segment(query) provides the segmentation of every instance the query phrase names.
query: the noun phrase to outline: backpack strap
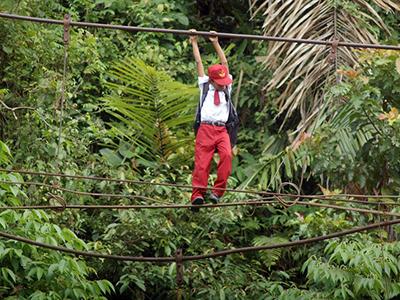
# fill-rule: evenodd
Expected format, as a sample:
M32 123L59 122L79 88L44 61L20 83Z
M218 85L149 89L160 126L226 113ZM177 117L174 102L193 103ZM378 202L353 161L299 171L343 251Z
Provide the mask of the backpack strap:
M195 122L193 127L196 135L201 122L201 110L204 102L207 96L209 89L210 82L204 82L202 86L202 92L201 99L198 104L196 114Z
M196 121L199 122L200 122L201 114L201 110L208 93L209 89L210 82L206 82L201 86L203 87L202 90L201 101L199 101L196 113Z
M230 100L230 96L228 92L228 89L226 88L224 89L223 90L223 91L227 100L228 103Z
M205 82L204 84L203 82L202 94L201 103L198 104L200 104L199 108L201 109L206 98L209 90L209 86L210 84L209 82Z
M230 113L231 107L232 105L230 96L227 88L225 88L224 90L223 88L224 95L225 93L225 98L228 104L228 110Z
M232 148L236 145L237 141L237 137L239 124L239 119L235 108L231 100L230 94L229 93L227 89L224 89L225 96L227 100L229 114L228 119L226 124L226 128L229 136L230 142Z

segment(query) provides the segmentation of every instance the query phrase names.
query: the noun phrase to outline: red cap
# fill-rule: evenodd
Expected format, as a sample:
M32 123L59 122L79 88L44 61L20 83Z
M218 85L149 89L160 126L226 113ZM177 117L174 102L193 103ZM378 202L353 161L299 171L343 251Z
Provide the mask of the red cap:
M208 68L208 74L209 78L216 82L219 85L225 86L231 84L232 80L229 75L228 70L225 65L218 64L214 65L213 65Z

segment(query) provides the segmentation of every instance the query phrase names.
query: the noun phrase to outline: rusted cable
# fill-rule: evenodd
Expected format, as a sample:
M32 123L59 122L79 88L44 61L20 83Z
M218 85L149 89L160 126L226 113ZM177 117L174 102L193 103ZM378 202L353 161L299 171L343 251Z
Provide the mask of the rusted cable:
M84 196L104 197L113 198L118 198L139 199L153 201L155 200L151 198L139 195L114 194L105 193L89 192L78 191L64 188L59 185L60 184L55 184L53 185L40 182L32 182L28 181L24 182L8 181L0 180L0 183L6 184L23 185L29 185L45 187L50 189L63 191L63 192Z
M61 205L62 206L54 206L52 209L57 212L64 212L67 206L65 199L60 196L49 193L49 194L51 197L53 199Z
M258 251L292 247L309 244L331 239L348 235L381 227L398 224L400 223L400 219L399 219L357 227L339 232L307 239L271 245L261 246L245 247L218 251L209 254L186 256L179 258L183 261L191 261L219 257L239 253L245 253ZM12 240L21 242L35 246L53 250L72 254L78 256L92 257L125 261L148 262L162 263L163 262L176 262L176 257L154 257L132 256L124 256L103 254L95 252L84 251L76 250L60 246L51 245L31 240L23 237L0 231L0 236Z
M69 25L77 27L86 27L110 29L122 30L132 32L145 32L166 33L182 35L195 35L208 37L211 36L217 36L222 38L239 39L261 40L281 42L304 44L309 44L331 46L333 42L331 41L316 40L310 39L300 39L283 37L279 37L259 35L242 34L222 33L213 33L202 31L193 32L188 30L167 29L159 28L151 28L130 26L107 24L100 23L80 22L72 21ZM14 20L18 20L50 24L63 25L63 21L59 20L33 17L4 13L0 13L0 17ZM338 46L350 48L372 48L379 49L400 50L400 46L388 45L367 44L350 42L339 42Z
M96 197L115 198L140 199L148 201L156 202L157 200L152 198L139 195L114 194L91 192L87 192L77 191L69 189L64 188L57 184L52 185L39 182L22 182L8 181L0 180L0 183L14 185L32 185L46 187L50 189L63 191L64 192L79 195ZM400 206L400 203L392 202L374 202L351 199L329 198L325 198L324 195L319 196L317 195L313 195L318 197L312 197L311 199L316 200L334 202L354 203L364 205L377 205ZM283 196L291 196L290 194L288 195L280 193L276 193L275 195L253 199L241 201L247 203L250 201L259 201L269 199L276 199L276 202L280 202L283 206L288 207L295 205L299 201L299 197L303 198L308 195L297 195L296 201L287 201L283 200ZM17 209L24 209L21 207L26 207L27 210L30 207L36 207L36 209L40 209L42 207L45 209L51 208L53 207L43 206L21 206ZM230 203L223 203L222 207L223 206L229 206L242 205L241 202L236 202L231 202L232 205L226 205ZM142 206L138 205L133 207L138 209L143 208L149 208L146 206ZM166 208L161 205L157 207L152 204L151 208ZM177 207L172 207L168 206L168 208L181 208L181 206ZM67 207L70 208L80 208L78 207ZM84 208L91 208L88 206ZM258 205L255 202L254 205Z
M246 247L220 251L209 254L202 255L184 256L183 259L185 261L190 261L217 257L224 256L237 253L243 253L281 248L285 248L313 243L331 239L352 234L377 228L384 226L399 224L400 222L400 218L395 220L389 221L371 224L369 225L357 227L339 232L307 239L284 243L279 244L262 246Z
M368 213L376 215L380 215L391 216L400 217L400 213L395 213L377 210L364 209L360 208L350 207L340 206L327 204L323 204L314 202L310 202L300 201L295 203L296 205L309 206L314 206L324 208L330 208L340 210L351 211L363 213ZM287 201L287 203L291 204L295 202L293 201Z
M265 196L275 196L279 195L294 198L301 197L299 198L320 199L322 200L335 198L334 201L341 201L338 197L368 198L373 198L377 199L384 198L400 198L400 195L375 195L347 194L325 195L309 195L303 194L299 195L295 194L284 194L273 192L252 190L230 189L215 188L210 186L205 187L170 183L162 183L147 181L132 180L126 179L121 179L102 177L93 176L71 175L59 173L41 172L26 170L11 170L3 168L0 168L0 172L25 174L41 176L69 178L81 180L89 180L113 182L123 184L151 185L152 186L166 186L184 189L201 188L209 190L212 189L228 192L255 194ZM372 202L365 201L365 203L370 203ZM17 184L23 184L22 182ZM389 204L395 204L394 202Z
M72 205L67 204L59 206L53 205L34 205L12 206L0 206L0 210L15 209L13 210L44 209L138 209L171 209L190 208L193 206L190 204L172 204L150 205ZM275 200L260 200L258 201L244 201L232 202L213 204L205 204L198 207L201 208L214 208L218 207L241 206L260 206L270 204L279 203ZM273 198L272 196L267 199Z
M41 176L54 177L68 178L80 180L85 180L104 181L117 183L122 184L150 185L153 186L163 186L179 188L184 189L191 189L196 186L182 184L167 183L163 183L148 181L144 181L125 179L121 179L102 177L94 176L72 175L65 174L59 173L45 172L41 172L25 170L12 170L0 168L0 172L13 173ZM216 190L231 192L245 193L252 194L262 194L266 192L251 190L230 189L214 188ZM199 188L203 188L208 190L213 189L213 187L207 187L197 186Z
M290 203L284 200L283 197L284 196L278 195L277 194L276 199L286 208L296 205L299 200L300 200L300 197L295 198L295 200ZM278 189L278 193L281 194L281 190L283 187L288 185L293 187L297 192L298 195L300 195L300 188L295 184L291 182L284 182L282 183L281 183ZM304 169L304 165L303 168L302 177L303 179ZM302 184L302 180L301 181L301 182L300 186Z
M121 179L102 177L94 176L72 175L59 173L45 172L41 172L25 170L12 170L0 168L0 172L13 173L41 176L67 178L81 180L85 180L104 181L117 183L122 184L150 185L151 186L163 186L179 188L183 189L202 188L208 190L212 189L217 190L228 192L232 192L254 194L264 194L269 192L258 191L254 190L227 189L210 187L196 186L182 184L168 183L135 180L125 179Z
M224 203L199 205L198 208L209 208L241 206L261 206L275 204L281 204L285 207L294 205L311 206L323 208L329 208L338 210L351 211L369 214L400 217L400 213L397 213L384 211L360 208L325 204L307 201L295 202L297 201L286 201L284 206L280 200L266 200L254 201L250 200L248 201L228 202ZM191 208L192 204L171 204L149 205L76 205L70 205L62 203L62 206L50 205L34 205L12 206L0 206L0 210L5 210L9 209L16 210L41 209L49 209L62 211L66 209L133 209L137 210L146 209L184 209ZM270 197L274 198L278 199L278 197Z

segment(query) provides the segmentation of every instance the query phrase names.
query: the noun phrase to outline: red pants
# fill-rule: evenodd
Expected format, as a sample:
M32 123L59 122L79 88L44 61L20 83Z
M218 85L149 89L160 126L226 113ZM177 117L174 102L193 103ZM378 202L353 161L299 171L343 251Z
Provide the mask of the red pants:
M224 194L224 190L214 190L217 189L225 189L226 187L228 178L231 172L232 164L232 154L229 136L225 127L221 126L216 126L205 124L201 124L196 136L195 153L195 164L192 179L192 185L195 186L205 187L207 186L211 163L215 149L218 153L220 158L217 168L217 179L214 185L213 193L219 197L220 197ZM203 197L207 189L201 188L193 188L191 199L191 201L198 197Z

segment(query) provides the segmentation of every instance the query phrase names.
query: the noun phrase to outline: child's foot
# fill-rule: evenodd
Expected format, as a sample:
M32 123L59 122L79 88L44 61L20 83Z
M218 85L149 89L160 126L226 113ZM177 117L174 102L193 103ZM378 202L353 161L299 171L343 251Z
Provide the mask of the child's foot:
M194 199L193 200L191 203L192 205L191 210L194 212L199 212L199 207L195 207L198 206L200 206L204 204L204 199L202 197L198 197Z
M213 193L210 193L208 197L208 198L213 204L217 204L219 201L220 199L221 198Z

